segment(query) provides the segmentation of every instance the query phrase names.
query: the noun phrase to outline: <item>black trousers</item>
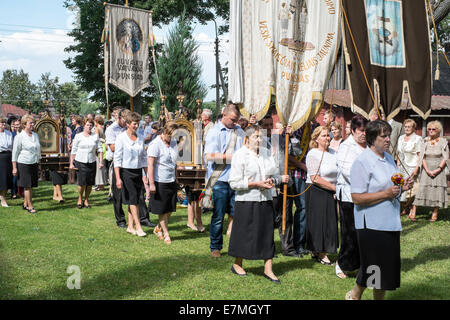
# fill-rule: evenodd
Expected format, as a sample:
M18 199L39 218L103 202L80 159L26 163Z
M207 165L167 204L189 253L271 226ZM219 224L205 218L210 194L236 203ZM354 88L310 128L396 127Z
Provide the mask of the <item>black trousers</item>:
M341 240L339 253L338 258L338 264L340 268L344 271L348 272L356 270L360 267L360 259L358 242L354 219L354 204L350 202L343 202L339 201L338 203L340 211L340 235Z
M279 218L280 222L278 228L281 244L282 254L286 254L290 252L295 251L293 240L293 225L292 204L289 211L289 201L294 202L288 198L287 205L286 215L285 232L284 236L282 233L282 220L283 202L283 198L281 195L277 197L273 197L273 204L275 213Z
M115 172L113 171L112 177L111 188L113 204L115 219L116 217L116 223L117 225L121 224L126 223L125 215L122 206L122 194L121 190L117 189L116 185L116 181ZM145 188L142 188L141 193L139 199L139 216L141 222L149 220L149 214L148 209L145 202Z

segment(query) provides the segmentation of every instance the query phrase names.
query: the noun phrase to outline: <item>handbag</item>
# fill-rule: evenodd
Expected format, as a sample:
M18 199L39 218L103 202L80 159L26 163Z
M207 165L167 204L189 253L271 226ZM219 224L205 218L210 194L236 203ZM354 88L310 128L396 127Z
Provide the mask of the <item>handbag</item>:
M207 209L213 209L214 205L213 200L213 186L214 186L225 169L228 164L218 164L207 181L205 188L202 192L199 199L200 207ZM225 153L229 153L229 152L234 150L236 144L237 138L236 129L234 129L231 134L230 141Z

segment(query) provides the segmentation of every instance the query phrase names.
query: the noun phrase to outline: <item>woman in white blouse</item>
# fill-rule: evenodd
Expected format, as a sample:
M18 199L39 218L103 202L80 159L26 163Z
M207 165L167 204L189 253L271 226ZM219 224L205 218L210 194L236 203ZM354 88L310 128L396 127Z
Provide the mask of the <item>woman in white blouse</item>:
M414 178L414 186L411 190L403 192L399 201L405 202L409 206L402 211L401 215L405 215L409 213L409 218L411 221L415 221L416 213L416 205L411 206L412 198L414 198L418 189L419 185L417 181L419 169L418 163L422 144L422 138L415 134L416 122L411 119L406 119L403 123L405 134L399 137L397 150L399 159L396 164L405 178L410 176Z
M330 140L328 129L324 126L320 126L315 129L311 137L310 148L306 158L307 174L307 183L309 188L306 194L306 219L307 223L306 230L306 248L312 252L312 257L318 262L322 264L332 265L326 253L336 253L338 245L338 237L337 214L335 195L336 190L337 176L336 154L333 149L329 148Z
M274 283L281 283L272 271L272 260L275 252L274 237L274 215L272 201L272 189L275 184L285 183L289 182L289 176L280 176L274 159L269 151L260 149L262 138L259 125L251 125L245 129L245 137L243 146L235 152L232 158L229 180L230 187L236 191L233 225L231 233L228 255L235 257L235 261L230 270L239 276L247 275L242 265L243 259L254 260L264 260L264 276Z
M41 157L39 137L35 132L33 132L35 123L34 118L28 114L21 118L21 123L24 128L21 133L16 136L14 140L12 157L13 175L18 177L17 186L25 188L23 209L28 211L34 214L38 212L33 208L32 198L32 188L37 187L38 185L38 163Z
M94 126L94 121L90 119L86 121L83 131L76 135L72 143L72 150L70 160L70 169L77 168L78 191L79 195L77 203L77 208L82 210L83 206L90 209L89 201L88 203L89 196L92 190L92 186L95 185L96 163L97 152L99 155L99 168L103 167L103 159L102 155L103 151L97 134L92 134L92 129ZM83 193L84 195L84 202L83 199Z
M154 232L157 236L167 244L171 244L171 240L168 229L168 220L172 212L176 212L177 191L177 187L175 175L176 163L178 152L177 141L172 138L173 133L178 129L178 125L173 122L168 122L164 127L161 134L151 142L147 150L148 162L148 177L150 189L150 196L151 212L158 215L159 220L159 224L155 227Z
M12 166L11 161L13 144L13 140L12 133L5 129L7 121L3 118L0 118L0 175L0 198L2 207L8 207L5 196L6 196L7 190L12 188Z
M117 189L122 190L122 202L128 206L128 225L127 232L140 237L146 236L140 223L139 212L139 198L143 187L143 178L142 168L146 172L147 165L147 161L143 137L137 135L137 131L141 118L139 114L135 112L130 112L126 117L126 122L127 130L118 135L115 142L114 163L114 170L116 185Z

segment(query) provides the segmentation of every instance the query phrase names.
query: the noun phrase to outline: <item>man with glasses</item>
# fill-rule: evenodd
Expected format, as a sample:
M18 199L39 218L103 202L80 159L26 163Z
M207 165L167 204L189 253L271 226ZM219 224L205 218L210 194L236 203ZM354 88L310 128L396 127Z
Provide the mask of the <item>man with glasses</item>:
M240 112L236 105L230 104L223 109L222 119L214 126L210 129L206 138L205 147L205 152L208 163L207 179L211 177L217 165L222 164L227 164L217 181L213 187L213 201L214 207L211 219L210 232L210 248L212 257L220 257L220 251L223 246L223 235L222 237L224 215L228 212L232 217L234 212L234 192L231 188L228 182L231 165L232 153L240 148L242 145L244 133L237 123L240 117ZM232 138L236 140L233 150L227 150L230 143L232 143Z

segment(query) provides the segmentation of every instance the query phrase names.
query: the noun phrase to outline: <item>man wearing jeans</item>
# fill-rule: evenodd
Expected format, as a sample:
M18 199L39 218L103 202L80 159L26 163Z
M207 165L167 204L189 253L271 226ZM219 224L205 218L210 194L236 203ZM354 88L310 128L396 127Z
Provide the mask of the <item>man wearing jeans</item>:
M212 257L220 257L220 252L223 247L223 222L225 213L229 212L232 216L234 212L234 192L229 185L228 181L231 161L233 152L239 149L242 145L244 132L237 124L240 117L240 112L236 105L230 104L223 109L223 116L220 122L210 129L205 142L205 152L208 163L208 168L207 177L209 178L215 168L218 164L227 164L215 185L213 187L213 203L214 207L211 219L210 232L210 248ZM234 149L226 152L234 131L237 136Z

